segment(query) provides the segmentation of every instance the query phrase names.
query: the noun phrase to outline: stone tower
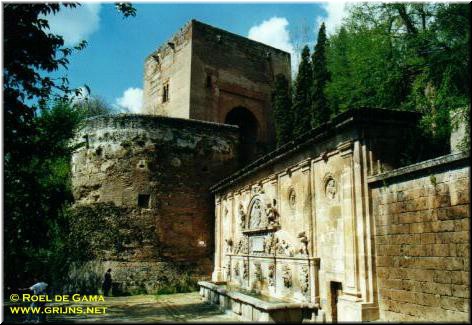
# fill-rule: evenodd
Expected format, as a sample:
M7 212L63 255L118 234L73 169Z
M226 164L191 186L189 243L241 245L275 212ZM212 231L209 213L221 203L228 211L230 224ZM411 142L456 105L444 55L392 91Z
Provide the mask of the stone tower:
M241 152L246 154L243 160L250 160L258 154L272 147L275 137L271 107L272 85L276 74L284 74L290 81L290 54L286 52L194 20L192 20L156 51L145 59L144 86L144 111L148 114L199 120L238 125L241 133Z
M73 266L70 275L72 290L97 288L105 269L112 268L118 291L129 293L156 293L177 282L186 271L199 278L209 277L212 269L214 250L214 204L210 186L237 170L241 163L253 159L273 143L274 137L270 100L272 83L278 72L290 77L290 54L196 21L192 21L145 60L144 101L145 115L128 115L102 116L89 119L76 133L72 145L75 149L72 155L72 186L75 202L72 234L80 239L87 225L92 225L87 243L81 248L87 257Z

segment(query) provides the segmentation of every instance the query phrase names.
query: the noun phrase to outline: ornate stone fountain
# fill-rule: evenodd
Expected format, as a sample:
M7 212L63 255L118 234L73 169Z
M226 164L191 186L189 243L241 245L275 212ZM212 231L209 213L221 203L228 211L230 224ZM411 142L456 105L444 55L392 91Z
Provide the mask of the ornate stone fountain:
M314 286L316 273L319 265L319 260L310 256L309 240L305 230L299 231L294 236L293 229L299 228L291 224L290 231L285 230L277 206L277 199L265 193L262 184L256 184L249 192L239 196L236 212L232 216L230 209L226 206L223 212L223 221L227 223L223 231L225 236L222 269L220 273L214 273L213 282L200 282L202 294L209 301L220 304L225 309L229 307L244 319L261 321L270 320L279 321L302 320L302 309L316 309L316 300ZM288 200L294 205L296 199L294 190Z

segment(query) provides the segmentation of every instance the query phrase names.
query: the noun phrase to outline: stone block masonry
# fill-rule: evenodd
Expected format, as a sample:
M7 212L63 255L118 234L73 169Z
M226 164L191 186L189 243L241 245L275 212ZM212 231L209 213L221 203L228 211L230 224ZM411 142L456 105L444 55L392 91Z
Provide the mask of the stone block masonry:
M274 80L277 74L284 74L290 81L290 54L283 51L192 19L186 26L145 59L143 109L148 114L182 118L188 118L221 123L235 124L241 126L242 131L248 130L248 134L241 134L246 141L258 143L254 149L247 148L243 151L253 151L257 155L273 146L275 139L271 101ZM243 111L246 116L236 116ZM249 118L254 122L249 126Z
M125 115L96 117L87 121L77 133L72 145L77 147L72 157L72 183L76 213L95 225L89 239L91 250L90 259L102 261L101 274L109 264L116 268L116 281L122 283L125 288L141 287L146 293L155 290L158 282L152 277L147 276L149 270L165 269L162 263L181 264L203 276L210 275L213 246L213 204L209 186L222 176L237 169L238 139L239 132L237 127L207 122L155 116ZM80 223L76 223L77 231L81 233Z
M468 154L457 153L423 162L370 178L369 183L372 199L372 206L376 232L375 239L377 277L379 293L380 320L399 321L470 321L470 285L469 281L470 247L470 170Z

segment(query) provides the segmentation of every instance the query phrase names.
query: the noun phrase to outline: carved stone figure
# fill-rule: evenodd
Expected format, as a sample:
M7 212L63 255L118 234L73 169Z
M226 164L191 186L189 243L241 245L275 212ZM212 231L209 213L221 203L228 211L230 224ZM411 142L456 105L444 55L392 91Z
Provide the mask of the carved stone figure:
M274 255L276 251L277 243L277 239L272 232L264 238L264 253L270 255Z
M229 239L225 239L226 245L226 252L228 253L232 252L233 248L233 241L230 237Z
M277 243L277 254L279 255L292 256L294 255L292 250L290 249L290 245L284 240L283 240L279 243Z
M239 252L241 249L241 238L233 248L233 253L235 254L239 254Z
M263 281L263 276L262 272L261 263L257 262L255 264L254 262L255 270L255 278L259 281Z
M226 272L227 278L229 278L231 274L231 262L229 259L226 264Z
M241 251L240 253L244 254L248 254L249 252L249 245L248 238L247 236L243 236L242 240Z
M268 282L269 286L274 286L275 284L274 278L275 274L275 264L270 264L268 268L269 272L268 273Z
M299 248L299 253L302 255L308 256L309 252L308 251L308 243L309 241L307 237L305 232L304 231L300 233L299 233L297 237L300 239L301 245L300 250Z
M308 266L303 266L302 268L300 282L301 280L301 290L303 294L306 294L308 292L309 286L309 277Z
M233 271L235 276L239 276L240 274L239 261L236 261L236 263L234 265Z
M250 215L250 227L251 229L258 228L260 227L262 216L262 212L261 201L257 198L253 203L251 208Z
M243 236L238 242L234 249L234 254L248 254L249 250L248 240L247 236Z
M246 227L246 214L244 210L244 207L242 203L239 203L239 207L238 211L239 217L239 224L241 229L244 230Z
M249 266L247 261L245 260L244 259L243 266L243 279L247 279L249 275Z
M274 226L275 225L279 225L279 220L278 216L279 216L277 209L269 203L270 204L267 204L266 212L267 220L267 224L270 225Z
M289 289L292 285L292 274L290 269L288 265L284 265L282 269L282 277L284 282L284 286Z

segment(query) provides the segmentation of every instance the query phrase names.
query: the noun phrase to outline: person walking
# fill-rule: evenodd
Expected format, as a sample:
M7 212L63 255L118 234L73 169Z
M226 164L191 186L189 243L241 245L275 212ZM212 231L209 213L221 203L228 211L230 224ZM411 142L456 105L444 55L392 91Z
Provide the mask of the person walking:
M104 280L102 285L103 293L105 296L109 296L109 292L112 286L112 282L111 269L108 269L104 276Z

